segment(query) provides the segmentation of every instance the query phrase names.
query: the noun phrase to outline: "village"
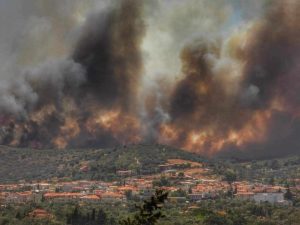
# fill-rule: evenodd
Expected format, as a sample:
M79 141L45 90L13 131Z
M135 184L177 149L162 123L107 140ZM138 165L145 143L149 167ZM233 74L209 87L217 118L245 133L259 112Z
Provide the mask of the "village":
M34 182L21 182L13 184L0 184L0 204L2 208L12 204L27 204L31 202L37 203L44 202L61 202L66 203L70 202L87 203L99 203L104 202L108 203L121 202L126 202L132 200L141 200L150 197L157 188L163 189L169 192L168 201L172 203L183 203L191 206L196 202L200 202L209 199L214 199L226 196L243 200L251 200L257 203L266 202L273 204L289 205L292 203L284 197L288 191L293 191L300 190L300 183L288 189L282 186L258 183L252 183L245 181L238 181L230 182L210 174L209 169L203 164L184 160L174 159L170 159L167 163L158 166L159 173L148 175L136 175L132 170L120 170L116 172L120 179L112 182L82 180L72 181L62 181L54 180Z

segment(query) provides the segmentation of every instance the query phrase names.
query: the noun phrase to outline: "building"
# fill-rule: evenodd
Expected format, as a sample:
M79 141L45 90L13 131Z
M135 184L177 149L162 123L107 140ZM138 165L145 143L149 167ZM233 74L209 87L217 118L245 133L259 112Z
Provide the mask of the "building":
M80 200L83 202L91 203L96 202L98 202L102 199L97 195L90 194L92 195L87 195L80 197Z
M29 213L29 217L36 218L49 218L49 219L53 217L53 215L52 215L45 210L41 209L37 209L33 210L33 211Z
M253 200L254 198L254 193L252 192L237 192L239 193L235 194L235 197L241 200Z
M194 193L192 194L188 194L188 196L189 200L194 201L198 201L203 199L203 194L201 193Z
M25 192L9 192L3 197L3 201L8 204L17 204L26 203L32 201L33 201L33 195L31 191L27 191Z
M64 192L62 193L47 193L43 196L45 200L49 201L58 202L67 202L80 200L78 199L83 196L81 193L74 193Z
M119 193L113 192L104 192L106 193L102 193L100 196L103 201L112 202L121 201L126 200L126 197L123 195Z
M272 204L279 203L284 201L284 193L280 192L276 192L278 193L256 193L253 197L254 201L258 203L264 202L268 202Z
M50 184L48 183L34 183L36 184L32 184L31 187L33 191L48 191L50 188Z

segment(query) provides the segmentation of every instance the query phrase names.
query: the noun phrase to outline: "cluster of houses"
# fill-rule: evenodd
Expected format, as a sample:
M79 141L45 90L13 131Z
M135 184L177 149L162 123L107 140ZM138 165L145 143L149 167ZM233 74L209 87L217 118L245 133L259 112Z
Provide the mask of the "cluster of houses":
M200 164L182 160L171 160L167 163L159 166L160 173L138 177L134 175L129 170L117 171L117 174L123 179L115 182L89 181L84 180L68 182L49 182L27 183L0 185L0 205L15 204L22 204L30 202L39 202L43 201L56 202L98 202L105 201L107 202L126 201L131 198L136 198L143 199L152 195L157 187L153 186L154 181L163 177L171 181L171 185L160 187L170 192L169 199L170 202L181 202L188 203L217 198L231 191L234 197L244 200L252 200L258 203L263 202L286 204L291 204L284 199L284 195L287 191L285 187L259 184L254 184L247 182L235 182L231 184L227 182L207 176L207 169ZM171 193L181 193L176 195Z
M143 179L136 179L128 179L126 185L122 185L118 182L85 181L85 180L69 182L53 183L34 183L6 185L0 185L0 205L13 204L22 204L22 203L47 201L52 202L91 202L108 201L106 202L125 201L128 197L128 192L131 195L150 196L154 190L151 181Z
M273 204L276 203L287 205L291 204L290 203L289 201L285 200L284 196L287 191L287 188L281 186L277 186L258 184L251 184L247 182L236 182L235 184L234 182L235 190L235 196L238 198L245 200L253 200L258 203L263 202L268 202Z

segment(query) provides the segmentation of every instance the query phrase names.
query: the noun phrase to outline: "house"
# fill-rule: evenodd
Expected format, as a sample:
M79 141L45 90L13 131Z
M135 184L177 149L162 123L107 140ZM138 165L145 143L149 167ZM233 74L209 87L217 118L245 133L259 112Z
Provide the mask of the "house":
M90 194L92 195L87 195L80 197L80 200L84 202L91 203L95 202L99 202L101 199L98 195Z
M24 192L11 192L7 194L4 200L6 203L10 203L15 204L25 203L29 202L33 200L33 196L31 191L28 191Z
M248 192L244 191L246 192L239 192L235 194L235 197L241 200L253 200L254 198L254 193L252 192Z
M0 185L0 191L15 191L19 190L19 186L16 184L10 184L8 185Z
M43 197L43 192L41 192L37 190L38 191L34 191L32 194L32 201L35 203L40 203L42 201Z
M83 196L81 193L74 193L65 192L61 193L47 193L43 196L45 200L56 202L67 202L80 200L78 199Z
M99 189L101 190L97 189L95 190L93 190L93 194L98 195L96 196L100 196L104 193L105 193L106 190Z
M113 192L106 192L101 194L101 199L104 201L110 202L121 201L125 200L126 198L125 196L119 193Z
M33 211L29 213L29 217L36 218L51 218L54 216L46 211L47 210L41 209L37 209L33 210Z
M284 193L282 192L278 192L274 193L255 193L255 195L253 197L255 202L259 203L264 202L268 202L272 204L273 204L285 201L284 200Z
M162 173L166 176L171 177L175 177L176 175L177 170L175 169L171 169L169 170L164 170Z
M77 185L72 182L65 182L63 183L62 183L58 186L56 187L58 188L64 192L68 192L72 191L73 187Z
M160 172L163 172L169 170L177 169L178 164L171 163L167 163L165 164L157 166L159 167Z
M188 194L188 198L192 201L198 201L203 199L203 194L201 193L194 193L192 194Z
M46 191L50 189L50 184L48 183L36 183L31 185L33 191L38 191L36 190L41 191Z
M128 185L124 186L122 186L118 187L117 191L120 193L124 194L129 191L130 192L135 193L133 194L137 194L138 193L137 189L138 190L136 187Z
M145 189L140 189L140 196L142 199L151 197L155 192L155 189L151 188L143 188Z
M89 166L88 165L84 165L82 166L81 166L79 170L82 172L89 172Z

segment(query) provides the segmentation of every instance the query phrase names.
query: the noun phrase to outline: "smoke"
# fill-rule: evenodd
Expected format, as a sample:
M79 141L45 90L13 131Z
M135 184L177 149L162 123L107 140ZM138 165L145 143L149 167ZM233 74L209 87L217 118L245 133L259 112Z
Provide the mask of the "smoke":
M21 117L26 117L27 111L38 105L43 105L52 103L61 104L63 93L65 89L71 90L78 87L85 79L84 76L84 69L78 64L71 60L65 59L55 61L48 61L35 67L24 69L21 75L7 84L3 84L3 86L0 90L2 91L0 99L0 103L2 112L12 114Z
M109 107L118 106L125 110L128 110L136 105L135 98L137 94L138 85L143 67L141 54L139 48L145 31L143 20L141 16L142 12L142 3L134 0L128 0L123 2L115 8L109 11L90 16L83 30L83 34L75 49L73 56L74 60L86 68L87 72L87 80L83 92L93 92L100 104Z
M277 1L201 0L173 1L165 0L145 1L131 0L113 1L87 0L40 1L2 0L0 4L0 17L0 30L7 30L0 35L0 143L15 146L26 146L38 148L99 147L142 142L157 142L208 155L238 151L260 156L270 156L299 152L299 91L300 29L297 16L300 5L298 0Z
M25 5L30 8L28 14L24 11L25 25L24 31L20 32L24 35L24 40L15 39L20 45L15 53L11 51L8 69L2 73L4 82L0 90L1 129L0 140L2 144L37 147L93 146L97 145L104 146L120 143L133 139L130 130L139 126L131 114L135 113L135 97L137 96L138 84L143 67L139 47L144 31L141 4L137 0L107 3L90 1L86 4L100 8L95 11L86 12L87 16L80 14L80 7L84 6L81 1L66 1L62 3L43 1L38 3L30 2ZM17 5L18 1L8 3L7 7ZM124 119L123 126L117 123ZM33 58L28 62L27 56ZM122 128L115 130L116 125ZM39 15L30 15L34 12ZM50 45L46 47L41 44ZM9 76L4 75L9 72ZM59 6L63 6L62 10Z
M251 85L259 90L257 101L252 103L266 108L275 95L279 97L284 101L295 106L299 106L299 100L297 91L297 87L299 83L299 77L297 74L299 71L299 52L300 44L299 42L300 26L298 22L296 10L300 8L300 4L296 1L291 0L286 2L282 2L278 1L277 5L272 5L269 11L262 22L255 29L255 35L250 38L251 43L249 44L246 55L247 59L247 63L245 67L245 74L244 85L246 89L249 85Z
M284 148L288 148L288 152L297 152L299 145L295 138L299 121L299 93L298 89L299 79L299 26L295 9L299 9L300 4L296 1L278 2L269 7L265 16L253 23L251 27L241 33L243 39L232 36L230 40L221 43L200 39L185 47L181 53L183 78L176 86L172 94L170 104L170 113L173 120L168 127L163 127L168 137L168 128L173 130L175 137L168 142L174 141L191 150L205 149L211 152L233 148L245 149L254 152L255 147L246 144L254 143L264 150L264 154L280 154ZM288 125L283 126L282 117ZM224 50L231 51L224 55ZM227 50L228 44L232 44Z

